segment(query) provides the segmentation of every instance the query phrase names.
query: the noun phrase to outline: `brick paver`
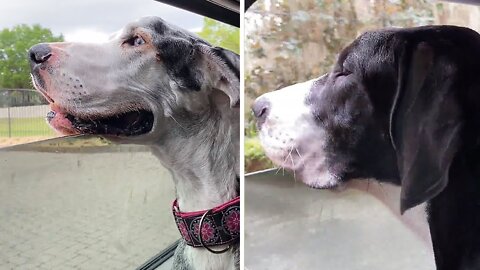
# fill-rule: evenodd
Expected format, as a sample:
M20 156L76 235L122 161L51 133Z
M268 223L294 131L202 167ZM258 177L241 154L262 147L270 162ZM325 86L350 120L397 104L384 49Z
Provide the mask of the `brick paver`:
M148 152L127 152L84 154L67 154L0 151L0 269L89 269L133 269L147 260L178 238L178 234L171 216L170 206L174 196L174 188L168 172L160 167L157 159Z

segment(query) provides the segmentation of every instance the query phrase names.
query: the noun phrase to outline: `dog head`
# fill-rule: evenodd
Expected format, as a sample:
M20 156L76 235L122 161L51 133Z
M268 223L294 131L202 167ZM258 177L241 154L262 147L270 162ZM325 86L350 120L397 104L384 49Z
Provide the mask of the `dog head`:
M406 29L389 29L364 33L341 52L331 72L317 79L287 87L278 91L268 93L258 98L252 108L256 117L261 141L268 156L278 165L294 170L305 183L315 188L328 188L353 178L373 178L402 185L401 204L402 212L434 197L448 184L450 168L462 146L466 144L465 129L474 125L470 120L478 119L474 103L479 101L473 90L480 85L479 75L474 73L478 68L480 38L476 32L465 28L449 26L431 26Z
M177 130L184 136L195 133L202 121L215 117L216 113L229 112L239 104L239 57L234 53L224 49L212 46L197 36L155 17L147 17L129 24L111 37L108 42L101 44L71 43L50 43L34 45L29 51L31 70L34 85L49 101L52 109L47 118L54 128L64 134L98 134L117 137L127 141L146 143L159 140L165 133Z

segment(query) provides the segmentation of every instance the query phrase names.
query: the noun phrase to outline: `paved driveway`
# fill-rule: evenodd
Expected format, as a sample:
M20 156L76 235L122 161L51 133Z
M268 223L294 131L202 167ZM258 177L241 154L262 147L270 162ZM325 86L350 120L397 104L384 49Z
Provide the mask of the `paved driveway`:
M169 174L149 152L63 153L43 153L23 151L0 152L0 269L134 269L178 238L178 233L172 219L170 209L171 202L174 198L174 188Z
M425 243L410 230L379 200L370 194L369 190L378 189L383 192L389 189L386 184L380 185L372 180L365 191L352 186L363 182L351 181L342 192L309 188L299 181L295 181L292 176L282 176L280 172L277 176L274 171L247 176L245 180L245 267L251 270L263 269L292 270L317 269L322 270L435 270L433 252L430 245ZM424 226L429 230L425 219Z

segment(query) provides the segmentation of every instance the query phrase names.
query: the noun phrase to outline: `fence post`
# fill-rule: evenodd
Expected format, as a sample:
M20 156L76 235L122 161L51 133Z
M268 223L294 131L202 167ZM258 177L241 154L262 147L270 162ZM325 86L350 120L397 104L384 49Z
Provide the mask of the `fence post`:
M10 108L10 104L7 105L8 121L8 128L9 138L11 138L11 119Z

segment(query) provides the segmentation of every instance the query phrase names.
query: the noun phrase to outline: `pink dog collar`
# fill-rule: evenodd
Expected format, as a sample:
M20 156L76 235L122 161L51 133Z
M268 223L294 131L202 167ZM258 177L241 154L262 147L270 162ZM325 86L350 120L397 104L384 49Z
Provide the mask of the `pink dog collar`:
M234 242L238 241L240 233L240 197L233 198L234 199L212 209L192 212L181 212L175 199L172 208L176 223L182 237L186 241L187 245L194 247L204 247L215 253L222 253L210 249L209 247L234 243Z

